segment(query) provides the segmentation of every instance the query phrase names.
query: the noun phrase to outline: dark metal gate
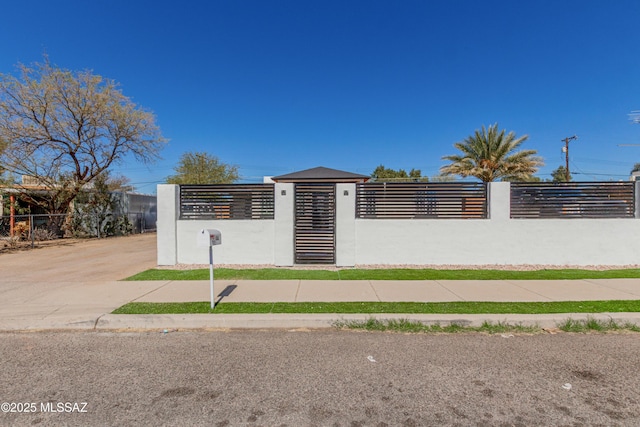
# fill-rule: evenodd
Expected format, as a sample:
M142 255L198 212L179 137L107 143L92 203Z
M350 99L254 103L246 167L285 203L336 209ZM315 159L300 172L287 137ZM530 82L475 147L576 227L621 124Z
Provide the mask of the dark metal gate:
M295 263L300 264L335 264L335 184L314 184L296 183L295 188L295 229L294 233L295 245Z

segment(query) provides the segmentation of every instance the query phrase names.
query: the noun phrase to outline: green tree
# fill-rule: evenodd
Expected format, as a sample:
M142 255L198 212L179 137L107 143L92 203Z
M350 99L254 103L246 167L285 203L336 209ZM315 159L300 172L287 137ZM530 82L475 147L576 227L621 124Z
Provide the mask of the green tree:
M559 166L558 168L554 170L551 174L552 178L552 182L566 182L574 180L573 179L573 178L569 173L569 180L567 181L566 176L566 167L564 166Z
M375 169L371 175L372 179L377 182L403 182L428 181L428 177L423 177L421 174L421 170L412 168L408 174L404 169L397 170L386 168L381 164Z
M113 164L129 156L143 162L153 162L166 142L155 122L154 115L135 104L121 92L115 82L87 71L74 72L56 67L45 58L44 64L19 65L19 77L0 74L0 141L6 141L7 146L0 154L0 165L12 174L29 176L48 191L36 197L25 191L22 198L41 206L50 213L67 213L71 203L85 186L107 170Z
M499 130L497 123L487 128L483 127L461 142L454 143L454 147L460 150L462 154L445 156L442 158L452 162L439 170L443 175L458 175L462 177L476 177L485 183L499 180L524 181L531 179L531 177L543 163L542 158L535 156L537 150L526 150L516 151L529 136L524 136L517 138L514 132L507 133L503 130Z
M453 176L440 174L438 174L430 177L429 176L429 181L431 182L438 183L455 182L456 180Z
M237 166L229 165L222 162L216 157L203 152L188 152L183 154L174 170L176 174L168 177L166 181L170 184L227 184L236 182L239 178Z

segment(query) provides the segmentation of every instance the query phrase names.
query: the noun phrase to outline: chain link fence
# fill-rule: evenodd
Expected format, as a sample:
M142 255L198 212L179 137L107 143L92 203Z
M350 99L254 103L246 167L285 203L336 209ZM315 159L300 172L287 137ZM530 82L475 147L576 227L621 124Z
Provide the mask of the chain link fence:
M102 238L110 236L137 234L154 231L156 226L155 217L144 213L131 213L125 214L108 212L88 214L84 213L54 214L6 215L0 216L0 250L26 248L56 240L74 238Z

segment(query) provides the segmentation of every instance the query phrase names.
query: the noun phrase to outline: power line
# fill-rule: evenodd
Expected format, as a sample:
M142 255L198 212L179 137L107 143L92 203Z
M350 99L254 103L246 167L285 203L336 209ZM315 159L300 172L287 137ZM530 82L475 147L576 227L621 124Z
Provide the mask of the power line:
M585 175L593 177L594 176L623 176L625 177L629 175L627 174L619 174L603 173L583 172L574 172L575 175Z

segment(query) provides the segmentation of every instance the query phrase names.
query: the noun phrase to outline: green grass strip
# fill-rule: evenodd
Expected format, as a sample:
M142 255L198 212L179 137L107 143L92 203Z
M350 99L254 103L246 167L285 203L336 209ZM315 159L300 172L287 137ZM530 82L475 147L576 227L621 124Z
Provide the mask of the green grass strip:
M269 269L238 269L216 268L214 274L216 279L247 280L294 280L298 279L317 280L339 280L338 271L316 270L299 270L268 268ZM181 270L150 269L125 279L135 281L146 280L209 280L209 269Z
M350 329L372 331L388 331L404 333L446 333L469 332L479 332L492 334L513 332L516 333L539 333L543 330L538 326L529 326L518 324L511 324L504 322L493 322L485 321L478 327L464 325L454 322L443 325L439 324L424 323L419 321L406 319L377 319L373 317L363 321L359 320L341 320L334 322L333 326L339 329Z
M548 269L529 271L492 270L447 270L425 269L343 269L338 271L320 270L300 270L271 268L261 269L239 269L215 268L215 279L240 280L552 280L640 278L640 269L622 269L601 271L577 269ZM130 277L125 280L209 280L209 269L181 270L150 269Z
M271 313L318 313L353 314L357 313L372 314L390 313L409 314L526 314L571 313L636 312L640 312L640 300L617 300L615 301L514 302L440 302L434 303L400 302L312 302L286 303L282 302L270 303L219 303L214 310L210 310L210 302L166 303L147 303L133 302L116 309L112 314L169 314L212 313L227 314L250 313L258 314Z
M454 322L443 325L439 324L424 323L416 320L402 319L377 319L372 317L366 320L339 320L333 323L337 329L350 329L372 331L387 331L405 333L441 333L476 332L493 334L502 333L542 333L543 329L536 325L527 325L485 321L479 327L469 326ZM582 333L603 332L601 333L623 331L640 332L640 327L634 323L616 321L612 319L606 320L600 320L589 317L585 320L576 320L569 318L559 324L558 328L565 332Z
M585 320L576 320L569 318L562 322L558 326L560 330L567 332L575 332L579 333L592 332L601 332L625 330L635 332L640 332L640 326L637 325L631 322L618 322L612 319L604 320L600 320L589 317Z

